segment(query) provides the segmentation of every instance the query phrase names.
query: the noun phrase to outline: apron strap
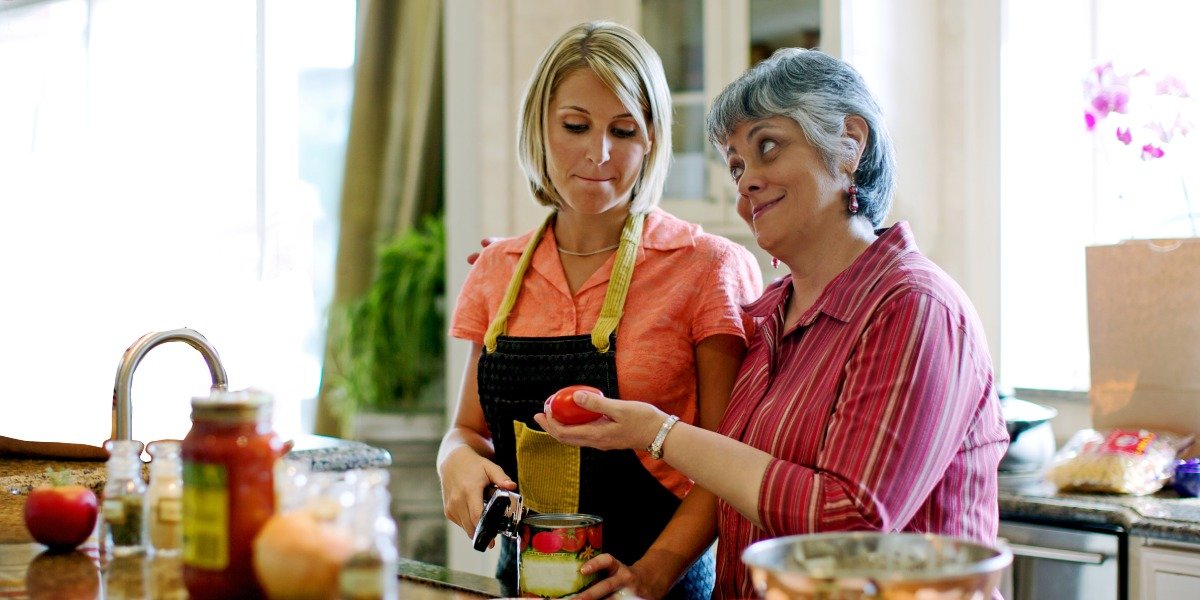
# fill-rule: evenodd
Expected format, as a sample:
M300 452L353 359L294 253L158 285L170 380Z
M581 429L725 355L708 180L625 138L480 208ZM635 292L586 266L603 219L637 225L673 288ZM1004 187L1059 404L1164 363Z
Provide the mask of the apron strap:
M621 318L634 267L643 229L645 213L630 214L625 224L601 312L592 332L592 344L601 353L608 352L610 345L610 336L616 329Z
M630 284L643 229L645 214L630 214L625 223L603 305L599 317L592 333L593 346L602 354L610 349L610 336L616 329L622 315L628 289ZM508 318L518 296L523 279L538 245L546 229L557 214L552 212L530 239L520 258L515 272L509 283L496 315L490 324L484 338L485 352L490 353L495 351L498 337L506 332Z
M552 211L530 239L520 258L514 274L510 280L496 316L490 324L484 338L484 345L487 353L495 352L498 337L506 331L507 320L518 296L524 275L527 270L533 255L546 229L555 217L556 213Z

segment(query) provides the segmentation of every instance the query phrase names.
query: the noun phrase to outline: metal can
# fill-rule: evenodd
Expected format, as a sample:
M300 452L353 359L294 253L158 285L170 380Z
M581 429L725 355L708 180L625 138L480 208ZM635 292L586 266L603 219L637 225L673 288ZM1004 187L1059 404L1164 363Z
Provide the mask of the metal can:
M596 572L586 575L580 574L580 567L589 560L602 552L602 519L596 516L579 514L541 514L529 516L520 521L518 537L519 546L518 563L518 587L522 597L545 598L558 598L573 595L587 588L600 576Z

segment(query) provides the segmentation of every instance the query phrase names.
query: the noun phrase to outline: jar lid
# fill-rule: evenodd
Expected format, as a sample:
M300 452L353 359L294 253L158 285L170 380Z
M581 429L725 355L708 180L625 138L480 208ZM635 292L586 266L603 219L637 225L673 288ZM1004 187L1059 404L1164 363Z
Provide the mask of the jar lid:
M273 403L273 396L266 392L252 388L232 391L221 389L213 389L207 397L192 397L192 417L228 420L238 420L254 418L269 413Z

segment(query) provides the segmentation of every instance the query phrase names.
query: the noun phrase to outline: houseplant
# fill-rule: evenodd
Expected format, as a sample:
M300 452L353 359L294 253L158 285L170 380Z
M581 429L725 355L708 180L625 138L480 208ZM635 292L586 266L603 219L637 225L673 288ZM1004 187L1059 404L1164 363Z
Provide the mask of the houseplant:
M362 412L401 413L441 412L444 407L444 393L437 393L443 378L445 346L445 233L441 217L428 217L419 225L397 236L379 248L372 283L362 297L345 307L336 328L335 407L345 424Z
M399 527L401 555L433 564L446 563L446 531L435 464L438 446L445 429L445 405L444 364L446 331L445 318L445 232L442 217L431 217L379 247L372 282L362 297L335 314L331 337L334 347L330 403L341 420L344 435L386 450L392 455L389 489L393 499L393 513Z

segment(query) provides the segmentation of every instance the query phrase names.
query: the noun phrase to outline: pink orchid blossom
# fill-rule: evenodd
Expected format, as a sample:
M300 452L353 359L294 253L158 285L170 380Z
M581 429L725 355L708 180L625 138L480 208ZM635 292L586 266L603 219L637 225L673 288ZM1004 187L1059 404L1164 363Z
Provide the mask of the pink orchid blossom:
M1122 142L1125 145L1129 145L1132 141L1132 135L1128 127L1123 128L1119 127L1115 130L1115 134L1118 140Z
M1163 157L1164 155L1164 150L1160 147L1155 146L1151 144L1145 144L1142 148L1141 158L1144 160L1151 160Z

